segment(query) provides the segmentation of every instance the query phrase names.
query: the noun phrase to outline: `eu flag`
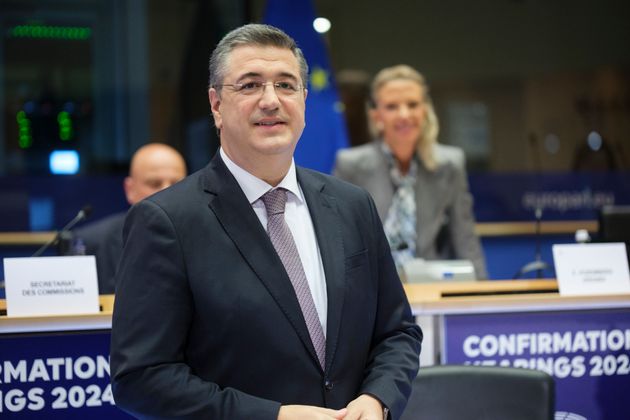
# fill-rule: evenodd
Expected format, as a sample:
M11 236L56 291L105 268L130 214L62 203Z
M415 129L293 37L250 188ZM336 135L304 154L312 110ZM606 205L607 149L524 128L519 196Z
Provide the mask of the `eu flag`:
M341 104L337 92L326 49L322 37L313 29L313 22L315 14L311 0L268 0L264 22L282 29L295 40L304 54L309 66L308 92L306 110L306 126L297 147L295 154L296 164L327 173L331 172L337 150L348 145L347 132Z

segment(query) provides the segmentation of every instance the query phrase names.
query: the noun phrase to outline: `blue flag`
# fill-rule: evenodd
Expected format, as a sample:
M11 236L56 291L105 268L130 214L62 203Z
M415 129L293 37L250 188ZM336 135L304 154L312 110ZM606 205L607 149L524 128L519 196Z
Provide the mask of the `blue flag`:
M265 16L264 23L280 28L295 40L304 54L309 66L308 92L306 110L306 126L297 147L295 154L296 164L327 173L331 172L337 150L348 145L346 126L341 103L338 96L326 49L321 35L314 30L313 25L315 14L311 0L268 0Z

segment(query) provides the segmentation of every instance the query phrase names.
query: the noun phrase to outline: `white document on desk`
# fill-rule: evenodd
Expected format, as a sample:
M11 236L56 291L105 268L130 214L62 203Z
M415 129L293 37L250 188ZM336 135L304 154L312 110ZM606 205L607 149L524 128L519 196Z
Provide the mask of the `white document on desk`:
M630 278L625 243L594 243L592 244L574 244L552 245L554 262L560 295L587 295L630 294Z
M27 316L81 314L98 313L99 309L98 289L95 256L62 256L56 257L5 258L4 263L7 316Z

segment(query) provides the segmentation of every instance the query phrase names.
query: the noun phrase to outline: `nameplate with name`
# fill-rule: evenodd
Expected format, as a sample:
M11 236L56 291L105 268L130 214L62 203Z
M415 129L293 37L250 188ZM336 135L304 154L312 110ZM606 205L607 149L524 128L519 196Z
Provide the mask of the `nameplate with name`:
M573 244L553 245L553 257L560 295L595 295L618 294L630 294L630 278L625 243L594 243L592 244Z
M98 289L95 256L61 256L52 257L5 258L4 263L7 316L28 316L51 315L84 314L99 313Z

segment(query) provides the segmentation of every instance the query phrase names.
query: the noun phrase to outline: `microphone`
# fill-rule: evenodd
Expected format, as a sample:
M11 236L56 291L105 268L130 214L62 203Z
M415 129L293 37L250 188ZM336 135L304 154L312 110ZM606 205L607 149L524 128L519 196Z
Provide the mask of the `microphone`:
M527 263L518 270L512 279L518 279L528 273L535 271L537 278L542 278L544 270L551 268L542 258L541 245L542 236L541 227L543 209L538 196L535 201L535 207L534 211L535 221L535 256L534 260ZM540 195L542 182L542 167L537 135L532 132L528 138L533 156L533 160L535 175L536 192Z
M73 219L64 226L52 239L37 250L31 257L38 257L46 250L51 246L57 244L60 240L65 235L77 224L82 221L88 219L92 212L92 208L89 204L82 207L82 208Z
M549 264L542 260L541 251L541 238L542 234L541 230L542 210L538 204L535 213L535 236L536 240L535 249L535 259L521 267L518 272L514 275L513 279L518 279L525 274L535 271L538 279L543 278L543 271L550 268Z

